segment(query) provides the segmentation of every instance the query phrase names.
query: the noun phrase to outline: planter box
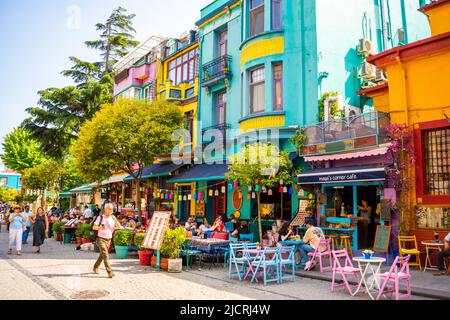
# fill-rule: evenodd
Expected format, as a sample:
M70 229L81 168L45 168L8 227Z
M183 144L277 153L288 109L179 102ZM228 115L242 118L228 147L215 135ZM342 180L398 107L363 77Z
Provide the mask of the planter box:
M164 258L160 258L161 269L167 271L168 269L168 259ZM153 267L157 267L157 256L154 255L151 260L151 266Z
M84 244L82 242L82 238L76 238L76 242L78 246L79 245Z

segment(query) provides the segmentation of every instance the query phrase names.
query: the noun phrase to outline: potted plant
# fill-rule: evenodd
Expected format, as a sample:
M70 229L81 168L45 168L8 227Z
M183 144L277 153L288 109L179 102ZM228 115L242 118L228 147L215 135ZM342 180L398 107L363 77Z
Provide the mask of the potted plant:
M83 225L79 224L81 225L78 225L76 230L75 233L77 245L80 246L82 243L83 226Z
M127 257L129 248L133 239L133 232L130 230L123 229L125 230L119 230L114 233L114 238L113 240L117 258L121 259L125 259Z
M82 228L81 235L81 240L82 244L91 243L93 242L91 235L92 230L92 226L89 224L84 224L80 227Z
M151 259L154 251L143 248L142 247L142 243L146 237L146 233L137 233L134 238L134 242L136 247L138 247L138 253L140 261L141 266L149 266L151 263Z
M63 230L65 223L61 222L55 222L52 227L52 230L55 235L55 239L56 241L60 241L64 240L62 238Z
M175 229L167 228L161 248L160 252L161 254L161 268L170 272L182 272L182 260L179 256L182 244L186 241L186 237L184 228L179 228ZM156 266L157 261L155 256L153 256L152 261L152 266Z

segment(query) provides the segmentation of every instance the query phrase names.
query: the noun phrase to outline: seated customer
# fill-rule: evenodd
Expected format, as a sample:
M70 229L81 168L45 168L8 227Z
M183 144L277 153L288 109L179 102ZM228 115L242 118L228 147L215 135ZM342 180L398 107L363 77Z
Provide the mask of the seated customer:
M223 221L222 216L218 216L215 221L212 227L211 231L224 232L225 230L225 226Z
M292 237L295 236L295 232L293 227L290 224L290 222L285 222L279 231L279 237L280 237L279 241L284 241L288 240Z
M209 223L206 218L204 216L202 224L199 226L198 231L198 236L202 236L203 235L207 233L205 232L211 231L212 228L211 227Z
M186 223L185 224L185 228L187 231L191 231L191 232L195 230L196 228L195 221L194 217L189 217Z
M313 219L305 219L307 230L303 239L304 244L300 245L300 250L302 257L302 261L307 260L304 271L310 270L314 268L315 264L311 263L311 257L308 256L308 253L314 253L319 244L320 240L325 239L324 233L323 233L322 229L318 228L313 225ZM326 250L325 246L324 248L320 247L322 252Z
M232 237L237 238L240 240L243 240L239 237L243 234L248 234L250 233L248 223L247 221L241 221L240 226L239 228L235 230L232 234Z
M441 276L446 274L444 260L446 257L450 257L450 233L445 237L444 242L444 249L438 253L438 257L437 262L438 260L438 266L439 272L434 274L436 276Z

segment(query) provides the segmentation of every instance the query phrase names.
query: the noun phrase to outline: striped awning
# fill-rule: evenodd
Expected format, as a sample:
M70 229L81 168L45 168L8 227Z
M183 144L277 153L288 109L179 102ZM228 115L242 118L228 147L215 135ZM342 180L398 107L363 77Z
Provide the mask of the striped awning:
M364 151L345 153L336 154L320 156L316 156L306 157L304 158L305 162L317 162L322 161L341 160L359 158L361 158L373 156L383 155L387 154L387 153L389 149L388 147L382 147L374 149L365 151Z

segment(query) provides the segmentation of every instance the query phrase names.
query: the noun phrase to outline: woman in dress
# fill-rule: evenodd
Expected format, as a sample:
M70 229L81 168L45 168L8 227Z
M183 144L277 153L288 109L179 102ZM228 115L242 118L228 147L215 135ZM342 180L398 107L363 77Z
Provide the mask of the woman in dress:
M48 233L49 223L44 211L43 208L38 208L36 215L30 216L31 221L33 224L33 246L37 248L36 253L40 253L40 247L48 236Z

